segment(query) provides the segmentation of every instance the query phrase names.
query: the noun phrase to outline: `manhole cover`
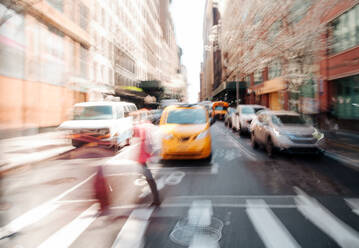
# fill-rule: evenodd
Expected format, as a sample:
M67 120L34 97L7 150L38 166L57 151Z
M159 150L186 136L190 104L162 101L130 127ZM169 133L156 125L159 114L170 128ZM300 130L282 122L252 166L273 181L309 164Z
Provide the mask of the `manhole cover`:
M44 183L42 184L52 185L56 185L60 184L69 183L74 181L77 179L74 177L65 177L67 178L63 178L52 180Z
M170 239L175 243L184 246L189 246L193 242L194 238L199 237L206 237L210 240L214 242L218 242L221 238L222 234L221 233L223 226L223 222L219 219L215 217L211 217L211 224L207 226L203 226L193 225L189 224L188 218L183 218L178 222L173 230L170 235Z

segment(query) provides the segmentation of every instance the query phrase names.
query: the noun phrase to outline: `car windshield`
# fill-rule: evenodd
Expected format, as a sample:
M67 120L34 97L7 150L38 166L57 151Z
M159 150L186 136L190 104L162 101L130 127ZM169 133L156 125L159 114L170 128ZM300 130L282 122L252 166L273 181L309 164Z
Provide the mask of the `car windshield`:
M207 120L206 117L206 113L204 109L174 109L176 110L172 110L168 113L167 122L167 123L172 124L205 124Z
M299 116L295 115L273 115L272 118L273 123L277 125L305 125L306 123L304 119Z
M246 107L242 108L242 109L241 113L244 114L254 114L256 112L254 108L250 107Z
M113 119L113 115L112 106L76 106L74 109L73 120L108 120Z

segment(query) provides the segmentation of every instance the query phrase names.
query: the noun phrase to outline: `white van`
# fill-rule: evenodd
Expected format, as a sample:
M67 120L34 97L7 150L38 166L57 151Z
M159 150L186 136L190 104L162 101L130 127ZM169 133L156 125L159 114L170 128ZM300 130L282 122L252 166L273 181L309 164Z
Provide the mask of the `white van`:
M73 146L78 147L84 144L91 143L95 143L99 145L116 149L124 145L129 144L133 134L133 118L129 114L137 110L136 104L125 102L82 102L74 105L72 120L63 122L59 127L60 129L72 131L71 138Z

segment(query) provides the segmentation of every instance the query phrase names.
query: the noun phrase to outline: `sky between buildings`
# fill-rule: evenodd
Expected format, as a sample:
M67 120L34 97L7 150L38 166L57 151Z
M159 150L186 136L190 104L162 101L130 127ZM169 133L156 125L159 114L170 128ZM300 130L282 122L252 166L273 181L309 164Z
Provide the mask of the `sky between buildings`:
M202 32L203 26L203 17L205 4L205 0L173 0L170 9L174 23L176 36L178 44L183 50L182 63L186 66L188 75L188 81L189 85L188 90L189 101L194 102L198 101L198 95L200 87L200 66L203 56Z

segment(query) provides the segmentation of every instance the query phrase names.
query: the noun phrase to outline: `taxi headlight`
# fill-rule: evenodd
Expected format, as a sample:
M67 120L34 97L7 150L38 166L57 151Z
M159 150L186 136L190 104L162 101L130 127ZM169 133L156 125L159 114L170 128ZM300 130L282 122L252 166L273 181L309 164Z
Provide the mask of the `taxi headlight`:
M204 131L199 134L196 138L196 140L202 139L208 136L209 132L208 128L207 130Z
M320 132L316 129L315 128L313 134L312 132L313 137L317 139L318 141L324 138L324 134Z

